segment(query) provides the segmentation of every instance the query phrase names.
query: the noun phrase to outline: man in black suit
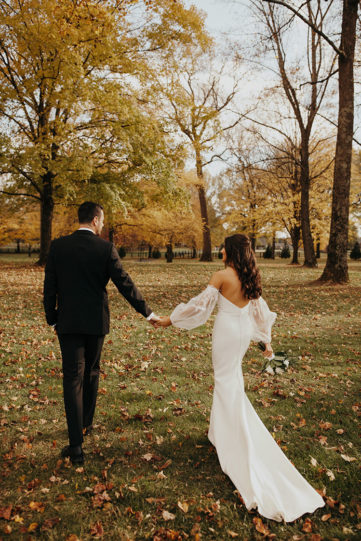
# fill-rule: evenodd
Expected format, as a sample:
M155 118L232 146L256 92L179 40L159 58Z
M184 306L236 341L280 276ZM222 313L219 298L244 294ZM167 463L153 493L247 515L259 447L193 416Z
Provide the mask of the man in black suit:
M106 286L110 278L119 291L133 307L153 324L157 319L128 275L123 269L117 252L113 244L99 237L104 224L104 213L101 205L91 202L85 202L79 207L78 214L80 226L73 234L54 240L51 245L45 270L44 291L44 305L47 323L56 329L62 354L64 402L68 427L69 443L62 451L62 457L69 457L72 463L81 464L85 461L82 449L83 435L91 431L96 402L99 378L101 352L105 336L109 331L109 310Z

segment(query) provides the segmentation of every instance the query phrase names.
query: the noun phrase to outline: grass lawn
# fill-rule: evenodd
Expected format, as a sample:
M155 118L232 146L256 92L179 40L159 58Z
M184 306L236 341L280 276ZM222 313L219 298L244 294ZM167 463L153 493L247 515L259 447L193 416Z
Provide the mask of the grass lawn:
M270 376L260 373L263 361L256 347L250 349L243 363L247 393L258 413L279 444L300 471L325 496L325 507L288 525L263 519L257 522L258 513L247 511L229 479L221 471L215 451L206 437L212 396L211 337L213 318L205 325L189 332L172 328L155 330L123 300L111 283L109 289L113 327L105 342L95 432L85 441L86 464L78 469L59 458L60 449L67 443L66 425L63 411L60 354L56 337L46 325L42 308L43 270L34 266L34 258L0 255L0 440L0 539L103 540L221 540L225 539L350 540L361 538L361 507L357 504L359 460L358 417L360 410L360 346L361 262L350 264L350 285L341 287L315 286L311 282L320 275L320 271L293 267L281 260L261 263L265 299L278 316L273 335L273 348L291 352L296 360L288 372L280 376ZM124 261L125 266L154 310L165 315L179 302L186 301L204 288L212 272L222 267L218 261L210 264L188 261L173 263Z

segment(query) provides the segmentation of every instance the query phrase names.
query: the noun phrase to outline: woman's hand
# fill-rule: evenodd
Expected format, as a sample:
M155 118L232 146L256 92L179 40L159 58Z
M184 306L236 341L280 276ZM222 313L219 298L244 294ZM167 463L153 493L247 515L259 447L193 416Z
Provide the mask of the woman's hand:
M169 316L160 316L159 320L156 322L156 326L167 327L171 325L173 325L172 324L171 320Z
M263 356L267 358L271 358L273 355L273 351L272 347L270 343L266 343L265 346L265 350L263 352Z

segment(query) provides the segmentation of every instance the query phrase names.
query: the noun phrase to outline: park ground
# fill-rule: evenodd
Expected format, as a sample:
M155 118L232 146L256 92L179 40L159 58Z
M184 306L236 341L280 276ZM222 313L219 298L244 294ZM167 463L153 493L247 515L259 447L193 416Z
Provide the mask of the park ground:
M287 351L294 359L289 371L279 376L269 376L261 372L263 360L256 347L250 348L243 365L248 396L269 430L297 468L324 497L326 506L289 524L273 522L247 511L229 479L221 472L215 451L206 437L212 396L211 335L213 316L204 326L189 332L172 328L155 330L123 300L111 283L109 289L113 327L105 342L95 431L85 442L86 461L83 467L74 467L59 458L60 449L67 443L66 426L63 410L60 354L56 337L45 322L42 307L43 270L23 256L0 256L0 440L0 539L25 540L37 539L58 540L216 540L355 540L361 537L361 508L357 499L359 414L361 262L350 263L350 284L346 286L314 285L321 270L291 266L282 260L260 262L265 298L278 315L273 334L273 349ZM166 315L177 304L199 293L222 263L176 262L140 262L127 260L123 264L138 285L154 311Z

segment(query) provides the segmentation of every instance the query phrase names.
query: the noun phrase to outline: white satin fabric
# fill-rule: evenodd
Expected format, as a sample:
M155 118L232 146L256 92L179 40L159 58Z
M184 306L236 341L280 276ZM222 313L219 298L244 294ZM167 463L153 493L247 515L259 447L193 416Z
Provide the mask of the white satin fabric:
M286 457L266 428L257 414L245 393L241 364L251 340L271 342L271 328L276 318L276 314L270 311L264 299L252 300L243 308L239 308L220 294L216 288L208 286L202 293L185 304L178 305L171 315L172 325L190 330L206 322L218 300L218 313L214 324L212 344L212 356L215 382L208 437L216 449L222 470L228 475L240 493L248 510L258 507L258 512L265 517L273 520L291 522L308 512L312 512L324 505L323 499L301 475Z

